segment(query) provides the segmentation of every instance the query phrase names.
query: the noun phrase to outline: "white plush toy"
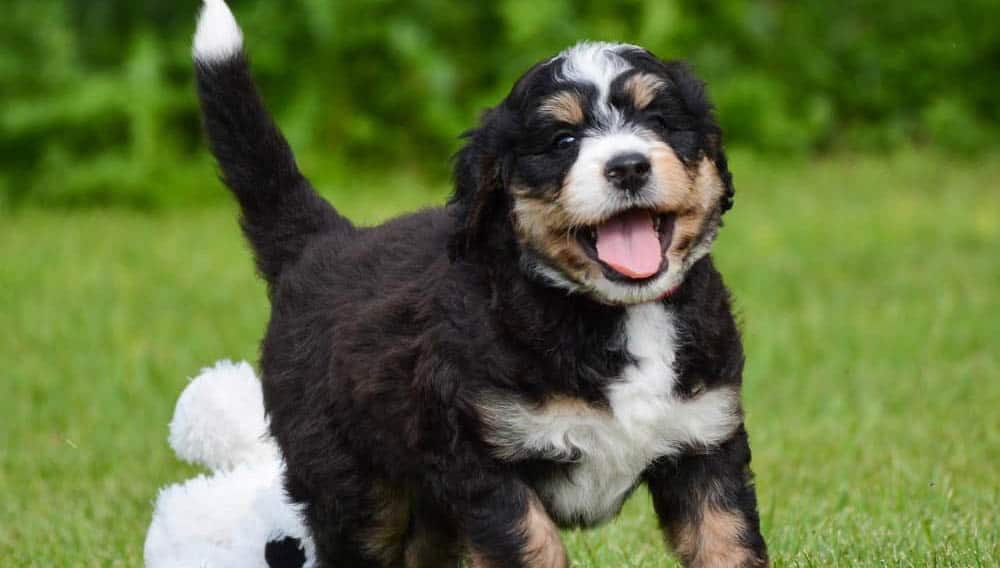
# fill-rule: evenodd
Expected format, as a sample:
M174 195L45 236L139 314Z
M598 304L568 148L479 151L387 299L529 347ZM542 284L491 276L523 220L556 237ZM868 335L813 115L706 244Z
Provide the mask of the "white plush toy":
M161 489L144 546L145 565L149 568L260 568L283 566L313 566L315 556L312 542L294 504L288 501L281 484L282 461L279 450L268 434L260 384L250 364L221 361L191 381L179 398L170 427L169 443L180 459L209 468L210 473Z

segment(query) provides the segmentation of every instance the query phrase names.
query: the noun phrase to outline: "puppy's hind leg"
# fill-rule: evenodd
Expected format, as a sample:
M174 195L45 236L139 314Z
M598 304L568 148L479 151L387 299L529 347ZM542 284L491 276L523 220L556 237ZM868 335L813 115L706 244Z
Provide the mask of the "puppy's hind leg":
M314 488L310 488L286 472L286 487L292 500L302 505L306 522L316 547L317 568L403 568L403 543L409 523L410 503L400 495L364 478L351 460L340 459L342 466L337 472L326 471L322 483Z
M472 568L567 568L568 562L558 529L532 489L516 477L487 468L476 470L456 470L437 480L439 490L444 489L448 507L452 510L463 539L467 543Z
M415 501L410 530L407 535L405 545L405 568L456 568L461 566L463 547L457 529L444 512L439 510L425 498Z

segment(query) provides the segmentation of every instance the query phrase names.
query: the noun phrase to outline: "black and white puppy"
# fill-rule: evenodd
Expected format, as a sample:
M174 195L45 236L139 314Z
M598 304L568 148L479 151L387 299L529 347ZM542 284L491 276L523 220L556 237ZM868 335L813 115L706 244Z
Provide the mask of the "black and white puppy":
M557 528L598 525L614 517L637 486L646 483L668 542L688 566L759 566L767 563L749 467L750 453L739 400L743 355L726 288L707 254L734 195L720 134L701 84L680 62L664 62L634 45L582 43L529 69L500 104L486 113L456 158L456 190L449 205L397 218L377 227L357 228L318 195L296 167L291 151L267 113L253 85L236 21L222 0L206 0L193 50L205 128L227 184L240 202L243 228L267 284L273 311L262 347L261 368L270 426L287 462L286 486L291 499L301 504L323 567L437 567L448 566L557 568L569 564Z

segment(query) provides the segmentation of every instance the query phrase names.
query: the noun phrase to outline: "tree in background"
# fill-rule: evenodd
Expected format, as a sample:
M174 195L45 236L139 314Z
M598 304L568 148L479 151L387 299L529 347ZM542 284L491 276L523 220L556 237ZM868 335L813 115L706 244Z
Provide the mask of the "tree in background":
M639 43L665 58L687 58L709 84L730 144L785 155L847 150L881 151L911 144L930 144L963 154L979 150L995 139L1000 123L1000 107L992 98L1000 87L1000 1L982 0L948 3L932 1L631 0L614 2L509 0L487 3L441 1L231 0L246 33L255 71L271 107L301 155L322 157L330 167L349 162L352 168L399 168L441 180L460 132L474 124L478 112L501 99L515 78L532 63L584 38ZM145 206L198 201L216 195L202 190L211 167L201 146L189 54L198 0L12 0L0 22L0 204L37 203L55 205L114 203Z

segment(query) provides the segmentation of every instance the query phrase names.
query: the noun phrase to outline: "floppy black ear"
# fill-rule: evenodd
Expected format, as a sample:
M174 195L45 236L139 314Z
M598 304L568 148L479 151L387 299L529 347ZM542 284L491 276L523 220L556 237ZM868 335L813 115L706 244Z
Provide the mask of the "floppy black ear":
M483 126L463 135L467 143L455 156L454 176L455 190L450 200L455 218L455 228L449 242L449 255L452 260L464 257L487 240L490 228L502 208L503 198L503 184L500 159L500 147L493 132L496 110L491 110L483 117Z
M707 95L705 83L694 75L691 69L686 63L679 61L662 62L673 88L690 113L699 118L698 127L705 155L714 161L725 190L720 203L720 212L724 213L733 207L735 191L726 155L723 148L723 135L717 120L714 107Z
M732 208L734 204L735 189L733 184L732 175L728 167L727 158L723 149L722 150L721 136L720 134L718 145L714 159L720 178L724 185L725 191L720 204L720 212L723 214Z
M466 145L456 154L454 170L455 191L448 204L453 205L456 218L456 227L449 243L449 254L452 260L468 255L478 248L488 247L510 235L502 229L504 222L508 220L509 197L504 190L512 167L512 144L521 126L519 118L524 112L523 106L537 84L536 79L552 66L551 59L536 64L516 81L510 92L499 105L483 114L479 128L465 133Z

